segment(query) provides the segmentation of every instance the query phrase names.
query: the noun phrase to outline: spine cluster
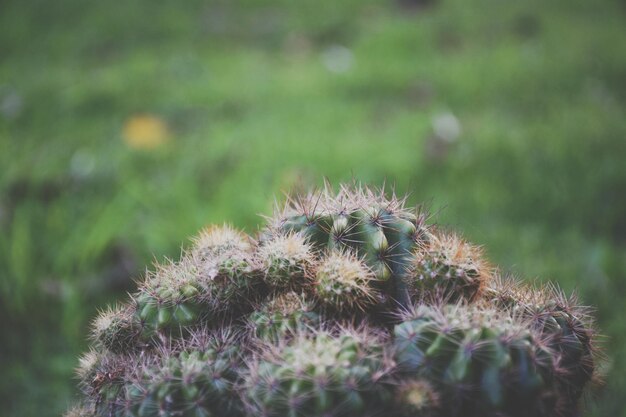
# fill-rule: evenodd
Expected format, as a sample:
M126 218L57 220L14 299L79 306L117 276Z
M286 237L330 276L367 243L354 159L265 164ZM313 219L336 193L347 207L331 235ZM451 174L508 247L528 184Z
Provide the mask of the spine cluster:
M179 261L160 265L148 273L128 302L104 311L94 320L91 333L92 349L81 358L78 373L84 400L68 412L66 417L245 417L249 416L330 417L384 416L401 417L574 417L580 414L580 399L595 374L597 356L592 325L586 310L552 286L537 288L499 277L484 259L481 250L457 236L428 225L423 211L406 209L404 200L377 191L354 186L344 187L336 195L328 190L291 199L271 217L257 240L227 226L213 226L200 233Z

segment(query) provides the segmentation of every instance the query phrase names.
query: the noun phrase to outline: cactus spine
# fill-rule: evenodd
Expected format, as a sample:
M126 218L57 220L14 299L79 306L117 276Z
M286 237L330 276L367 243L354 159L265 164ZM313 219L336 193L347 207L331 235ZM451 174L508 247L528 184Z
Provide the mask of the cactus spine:
M588 313L551 286L535 288L498 277L478 249L457 236L427 225L424 213L406 209L402 199L359 186L343 186L336 195L328 189L292 199L271 218L256 240L228 226L216 226L203 230L179 261L156 266L138 286L129 303L101 312L92 324L93 349L81 358L78 374L85 400L67 413L67 417L246 417L251 416L328 417L389 415L395 417L576 417L580 409L580 398L594 376L596 358L595 337Z

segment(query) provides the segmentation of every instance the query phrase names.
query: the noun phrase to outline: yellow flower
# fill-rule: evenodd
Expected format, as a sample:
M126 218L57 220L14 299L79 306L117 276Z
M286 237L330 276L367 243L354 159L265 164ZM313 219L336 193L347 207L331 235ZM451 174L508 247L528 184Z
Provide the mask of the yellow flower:
M168 142L170 138L170 133L167 124L160 118L156 116L148 114L137 114L126 120L123 129L123 137L124 141L128 147L135 149L149 150L157 148Z

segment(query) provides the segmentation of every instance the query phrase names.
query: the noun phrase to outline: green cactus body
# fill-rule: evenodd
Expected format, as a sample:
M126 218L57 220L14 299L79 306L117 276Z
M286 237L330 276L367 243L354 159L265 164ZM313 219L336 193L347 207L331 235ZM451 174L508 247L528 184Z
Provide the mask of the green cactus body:
M382 347L372 335L364 340L361 335L347 333L337 337L323 332L310 334L300 333L293 341L286 345L269 347L269 352L253 366L248 380L247 389L251 409L255 415L274 416L366 416L381 412L381 406L388 405L389 393L384 385L379 382L387 372L382 354Z
M578 307L575 297L568 298L553 285L536 288L520 283L513 279L499 277L493 282L486 295L487 301L501 308L511 309L515 314L528 320L533 330L541 334L546 340L547 345L560 356L559 366L562 370L558 375L558 383L572 401L561 404L562 408L575 408L576 402L582 395L585 385L592 380L595 369L595 347L593 343L594 335L593 326L585 308Z
M282 236L265 243L259 250L260 263L264 271L264 278L267 284L271 287L279 289L302 289L308 284L309 272L312 268L313 257L311 245L302 236L295 234Z
M553 352L544 346L543 339L509 317L496 311L452 306L440 310L429 308L420 308L412 318L396 326L394 330L397 360L403 372L420 376L436 382L445 394L459 399L448 412L452 415L460 415L483 412L487 415L502 412L512 416L555 416L557 412L548 398L553 396L552 376L556 371L556 360Z
M161 267L154 276L149 277L141 286L139 292L135 297L136 309L136 316L144 330L143 334L144 338L148 338L158 331L175 331L185 326L194 324L199 322L203 314L210 310L210 304L204 295L206 291L194 267L183 260L181 263L168 265Z
M119 354L136 350L140 345L140 338L142 331L140 324L136 319L134 309L129 305L107 310L101 312L92 325L92 339L97 343L114 353Z
M415 255L412 259L412 264L406 277L410 287L416 296L431 296L447 298L451 303L461 299L472 300L478 296L483 286L489 279L489 268L482 259L481 251L477 248L452 235L431 235L431 239Z
M202 232L200 236L195 240L188 262L195 267L203 290L201 295L206 303L210 305L210 309L214 313L232 312L241 308L248 306L250 302L264 293L263 283L260 270L255 252L259 249L251 238L227 226L221 227L211 227Z
M111 357L104 353L92 352L90 357L83 360L90 363L83 366L82 377L84 385L96 400L93 407L95 415L99 417L136 417L191 416L196 417L223 416L234 417L241 416L240 402L235 401L234 385L237 380L240 366L239 351L235 339L226 339L216 336L205 343L192 342L188 347L183 345L164 355L158 353L170 348L165 346L133 363L129 363L129 357L115 356Z
M128 417L135 416L140 417L183 416L203 417L218 416L241 416L241 411L236 409L232 400L233 394L233 387L237 374L230 356L231 352L221 352L192 350L179 353L176 357L169 358L162 363L147 367L134 383L126 386L126 402L122 416Z
M179 262L160 266L141 285L134 299L136 304L136 315L142 329L142 337L147 340L160 331L175 334L185 327L213 322L224 319L224 315L242 314L253 298L263 293L262 284L254 257L253 246L248 239L228 227L215 227L207 230L196 240L194 249Z
M121 401L124 392L125 376L127 369L126 365L121 357L106 351L91 350L80 358L80 364L77 371L81 386L84 392L92 402L91 407L84 406L80 408L84 413L89 409L94 415L101 416L108 415L117 416L119 412Z
M576 407L576 402L582 395L585 386L592 378L595 370L594 351L592 344L592 337L591 328L587 325L577 316L576 312L552 299L538 305L527 305L523 307L523 315L532 321L532 327L546 338L548 346L554 351L558 353L560 358L559 364L562 370L557 376L557 380L562 390L569 394L565 397L573 401L562 401L561 407L572 409Z
M81 358L78 374L85 399L66 417L363 417L383 415L393 417L573 417L579 415L581 395L594 374L594 333L585 312L552 288L533 289L515 282L505 284L493 276L479 249L450 234L425 226L425 216L412 214L402 206L405 201L359 187L343 187L336 196L328 190L307 197L290 199L286 207L269 220L258 241L227 226L210 227L201 232L179 261L159 265L142 280L129 303L101 312L92 324L93 349Z
M378 292L369 285L374 278L370 269L361 260L348 253L334 252L321 259L317 269L314 286L317 296L323 304L338 312L352 312L356 310L364 311L378 300Z
M272 341L277 343L288 338L299 330L306 328L317 328L321 323L321 315L314 310L314 306L305 296L292 292L288 293L282 294L260 306L257 310L251 313L248 319L248 323L254 335L261 340L268 342Z

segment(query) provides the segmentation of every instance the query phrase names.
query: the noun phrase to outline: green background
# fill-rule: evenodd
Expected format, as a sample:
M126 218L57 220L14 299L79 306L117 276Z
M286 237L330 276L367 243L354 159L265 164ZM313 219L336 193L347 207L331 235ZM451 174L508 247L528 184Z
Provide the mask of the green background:
M413 1L334 0L138 1L110 2L85 0L11 1L0 2L0 376L0 402L3 416L51 416L61 414L77 394L72 370L85 347L88 323L106 303L121 300L152 261L178 257L189 236L207 224L229 222L254 234L281 191L356 179L368 184L392 186L412 203L423 202L432 210L432 222L457 230L483 247L502 270L525 278L557 281L567 292L577 290L583 302L595 307L606 356L600 367L605 381L588 396L588 416L626 416L623 395L626 389L626 15L625 1L590 1L432 0L416 6ZM169 141L150 149L136 149L124 140L124 124L141 114L152 114L168 127Z

